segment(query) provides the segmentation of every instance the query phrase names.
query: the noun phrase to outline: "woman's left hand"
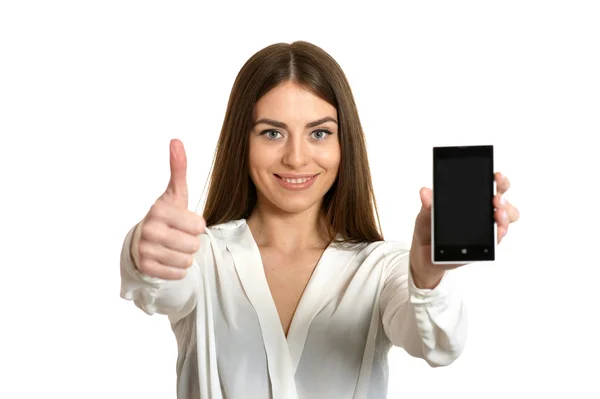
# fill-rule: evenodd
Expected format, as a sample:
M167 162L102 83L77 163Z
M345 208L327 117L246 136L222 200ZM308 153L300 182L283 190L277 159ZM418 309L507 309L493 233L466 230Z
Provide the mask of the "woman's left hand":
M432 190L427 188L421 188L420 193L422 207L416 219L412 245L410 253L410 258L411 272L416 286L420 288L434 288L442 278L444 271L466 265L464 264L433 265L431 257L431 220ZM519 212L517 208L509 202L504 199L504 195L510 187L510 180L500 173L496 173L495 178L497 186L497 193L493 199L493 203L495 210L494 216L496 223L498 244L507 236L510 224L516 222L519 218Z

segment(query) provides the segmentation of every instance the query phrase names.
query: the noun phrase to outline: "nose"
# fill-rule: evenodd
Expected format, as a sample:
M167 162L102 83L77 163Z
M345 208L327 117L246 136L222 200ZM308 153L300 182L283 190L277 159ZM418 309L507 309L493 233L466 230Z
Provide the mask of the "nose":
M286 165L292 168L299 168L308 164L310 157L310 151L309 144L298 135L293 135L287 142L285 146L282 162Z

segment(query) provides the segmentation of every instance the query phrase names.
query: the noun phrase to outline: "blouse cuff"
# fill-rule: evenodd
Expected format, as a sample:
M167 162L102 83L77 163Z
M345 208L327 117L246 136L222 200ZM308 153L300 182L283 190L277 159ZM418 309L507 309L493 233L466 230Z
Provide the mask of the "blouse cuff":
M451 292L451 278L450 273L446 271L437 286L432 289L420 288L415 285L412 275L411 269L409 267L409 290L412 303L416 305L425 305L440 301L446 300L449 296Z

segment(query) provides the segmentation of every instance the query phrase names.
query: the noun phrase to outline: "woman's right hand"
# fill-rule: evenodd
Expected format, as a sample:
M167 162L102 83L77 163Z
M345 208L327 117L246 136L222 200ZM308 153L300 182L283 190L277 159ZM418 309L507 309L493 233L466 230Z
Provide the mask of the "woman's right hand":
M187 270L193 263L193 256L200 248L200 235L205 232L205 221L203 217L188 210L188 190L186 178L187 160L185 150L181 141L175 139L170 142L170 160L171 176L167 189L158 199L137 227L132 241L131 250L135 265L139 271L147 276L170 280L180 279L186 276Z

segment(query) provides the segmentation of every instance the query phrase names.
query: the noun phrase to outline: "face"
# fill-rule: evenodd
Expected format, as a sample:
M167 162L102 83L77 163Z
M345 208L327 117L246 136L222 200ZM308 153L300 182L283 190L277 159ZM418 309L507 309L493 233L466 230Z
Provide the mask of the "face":
M279 210L290 213L295 213L319 209L324 196L334 183L338 173L340 158L340 149L338 133L337 114L335 107L306 90L289 81L281 84L270 91L256 103L253 115L254 126L250 134L249 147L249 165L251 177L257 189L258 206L274 207Z

